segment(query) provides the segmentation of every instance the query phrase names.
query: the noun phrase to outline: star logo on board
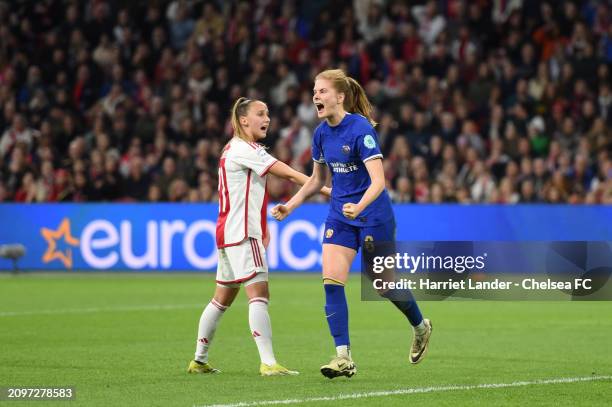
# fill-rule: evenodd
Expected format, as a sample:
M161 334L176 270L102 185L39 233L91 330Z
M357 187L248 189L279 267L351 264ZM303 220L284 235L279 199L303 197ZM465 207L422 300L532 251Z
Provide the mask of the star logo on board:
M44 254L42 259L44 263L48 263L54 260L60 260L66 268L70 269L73 265L72 256L72 250L69 246L65 251L58 250L57 245L58 240L62 238L67 245L75 247L79 246L79 240L71 235L70 225L70 221L68 218L64 218L56 230L45 228L41 228L41 234L48 244L46 252Z

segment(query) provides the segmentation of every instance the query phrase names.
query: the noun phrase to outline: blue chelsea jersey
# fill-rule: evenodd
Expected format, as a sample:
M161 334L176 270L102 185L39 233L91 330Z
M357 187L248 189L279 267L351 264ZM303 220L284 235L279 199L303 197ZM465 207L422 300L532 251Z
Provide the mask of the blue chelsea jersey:
M355 226L375 226L391 221L394 217L389 196L386 189L369 205L365 208L355 220L350 220L342 215L342 206L346 203L358 203L371 183L370 177L364 163L372 159L383 158L375 130L364 116L357 114L347 114L337 126L330 126L325 120L315 129L312 147L312 156L314 161L328 166L332 174L332 190L330 210L328 220L340 221Z

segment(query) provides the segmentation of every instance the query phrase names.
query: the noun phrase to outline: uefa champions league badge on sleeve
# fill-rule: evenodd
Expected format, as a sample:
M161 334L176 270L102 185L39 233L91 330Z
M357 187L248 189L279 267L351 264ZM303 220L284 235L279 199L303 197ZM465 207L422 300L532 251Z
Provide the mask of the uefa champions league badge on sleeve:
M376 147L376 143L373 137L374 136L367 134L364 138L364 144L367 148L371 149Z

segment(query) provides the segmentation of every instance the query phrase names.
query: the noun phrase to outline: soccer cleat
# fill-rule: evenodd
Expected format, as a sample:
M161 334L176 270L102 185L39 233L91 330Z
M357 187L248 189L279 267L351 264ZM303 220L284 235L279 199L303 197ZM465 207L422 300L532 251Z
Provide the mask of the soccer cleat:
M260 372L261 376L278 376L295 375L299 375L299 372L290 370L277 363L273 365L267 365L261 362L260 368Z
M420 362L424 357L426 353L428 348L428 344L431 336L432 330L432 325L430 319L424 319L423 321L426 328L425 332L421 334L415 334L411 348L410 355L410 361L412 364L416 364Z
M327 365L322 366L320 370L322 374L326 377L331 379L337 377L342 376L351 377L355 375L357 371L356 367L352 359L345 357L336 357L330 361Z
M220 373L220 370L217 369L212 367L208 362L199 362L195 360L192 360L189 364L187 371L188 373L207 374L211 374Z

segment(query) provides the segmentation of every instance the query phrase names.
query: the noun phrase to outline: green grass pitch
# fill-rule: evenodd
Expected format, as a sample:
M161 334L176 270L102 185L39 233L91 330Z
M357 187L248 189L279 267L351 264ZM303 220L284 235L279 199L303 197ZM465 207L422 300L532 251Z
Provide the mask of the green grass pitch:
M453 386L612 375L612 302L500 302L464 301L420 303L424 314L433 320L434 330L428 355L420 365L410 365L407 356L412 335L406 320L389 302L361 302L358 276L353 277L348 288L352 350L359 372L353 379L339 378L331 381L320 375L318 368L334 354L323 313L323 293L319 274L271 274L271 310L275 351L278 361L301 372L301 376L264 378L258 376L258 355L249 332L245 297L243 292L221 321L210 355L212 363L224 372L213 376L189 375L184 371L193 355L198 318L214 289L212 274L129 274L61 273L45 274L0 275L0 386L75 386L78 400L66 402L21 402L18 406L189 406L324 397L415 388ZM474 405L612 405L612 380L606 380L499 388L462 389L413 394L376 396L328 401L308 401L305 405L363 406Z

